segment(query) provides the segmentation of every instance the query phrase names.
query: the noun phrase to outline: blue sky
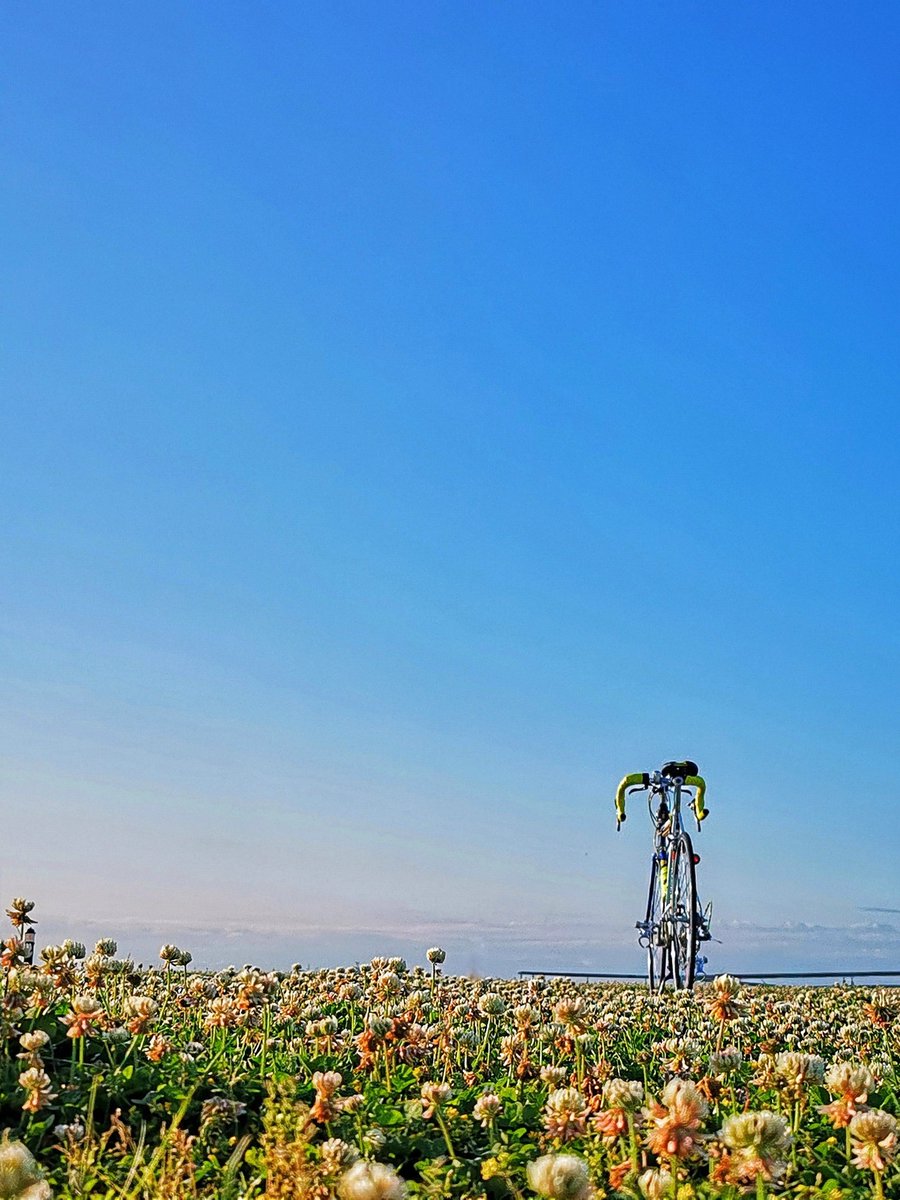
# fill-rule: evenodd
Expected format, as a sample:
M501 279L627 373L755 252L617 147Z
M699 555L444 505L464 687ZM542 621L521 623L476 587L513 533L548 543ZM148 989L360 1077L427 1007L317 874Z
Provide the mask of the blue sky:
M702 881L718 916L714 966L897 964L900 924L860 906L899 907L893 772L898 741L898 137L900 14L895 5L350 4L118 4L101 8L10 6L2 14L2 276L0 607L3 895L33 895L46 916L41 932L107 931L144 957L177 930L199 960L339 961L448 943L451 968L501 972L529 966L641 969L631 926L642 908L648 828L636 818L616 837L610 801L618 777L674 757L695 757L709 780L710 818L700 838Z

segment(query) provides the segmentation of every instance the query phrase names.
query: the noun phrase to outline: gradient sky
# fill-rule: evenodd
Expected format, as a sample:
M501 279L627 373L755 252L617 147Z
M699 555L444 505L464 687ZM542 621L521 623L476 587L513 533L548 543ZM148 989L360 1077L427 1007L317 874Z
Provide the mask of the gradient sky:
M703 890L716 906L714 967L899 965L900 917L861 912L862 906L899 907L896 772L900 680L897 379L900 176L900 9L894 4L780 3L136 3L7 5L0 14L2 275L0 619L1 893L37 899L41 938L109 933L142 958L178 939L201 961L338 962L447 944L449 970L642 969L632 925L643 909L649 827L640 813L616 836L611 797L621 774L690 755L708 777L711 817L698 839Z

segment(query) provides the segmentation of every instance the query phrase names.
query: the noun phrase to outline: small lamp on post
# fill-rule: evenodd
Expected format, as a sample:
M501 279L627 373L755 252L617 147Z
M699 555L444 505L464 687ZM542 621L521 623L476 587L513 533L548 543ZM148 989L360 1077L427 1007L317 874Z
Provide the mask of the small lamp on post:
M33 927L29 926L26 930L23 937L23 953L24 961L28 964L33 964L34 959L35 939L35 931Z

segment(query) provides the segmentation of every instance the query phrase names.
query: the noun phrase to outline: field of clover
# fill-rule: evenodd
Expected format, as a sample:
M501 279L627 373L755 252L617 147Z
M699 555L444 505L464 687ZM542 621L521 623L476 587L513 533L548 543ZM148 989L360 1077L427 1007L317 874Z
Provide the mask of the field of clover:
M81 1197L173 1198L180 1197L400 1200L404 1197L577 1200L612 1196L687 1199L697 1196L900 1197L897 1140L900 991L855 988L743 988L726 975L691 992L652 997L641 987L454 977L443 972L444 952L429 949L420 967L387 957L346 969L271 971L251 967L214 973L190 970L190 955L166 945L158 967L142 971L116 955L116 943L44 945L29 965L23 937L34 923L29 902L16 899L8 911L14 929L0 956L2 1047L0 1070L0 1200Z

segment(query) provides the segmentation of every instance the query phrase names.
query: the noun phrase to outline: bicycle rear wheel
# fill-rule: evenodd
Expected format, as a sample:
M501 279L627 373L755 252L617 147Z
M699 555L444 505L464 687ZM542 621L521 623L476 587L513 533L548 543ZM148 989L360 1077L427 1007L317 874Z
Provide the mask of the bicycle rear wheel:
M667 927L662 921L664 899L661 892L660 862L655 852L652 862L645 921L645 932L648 939L647 949L648 963L648 982L650 993L661 992L671 977L672 956Z
M673 929L672 944L672 972L674 987L681 989L691 989L694 983L696 963L699 944L698 906L694 852L689 834L682 832L675 846L670 869L673 873L672 902L671 916Z

